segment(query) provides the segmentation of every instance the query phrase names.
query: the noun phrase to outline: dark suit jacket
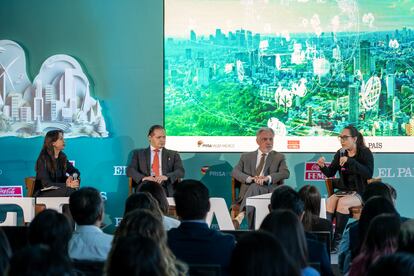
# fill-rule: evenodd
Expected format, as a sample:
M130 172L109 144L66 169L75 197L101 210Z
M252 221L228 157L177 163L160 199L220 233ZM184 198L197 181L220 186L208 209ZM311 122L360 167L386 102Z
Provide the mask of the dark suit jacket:
M177 258L189 264L220 264L225 274L228 270L231 255L235 245L234 235L224 234L216 230L210 229L206 223L188 222L183 221L178 228L174 228L168 231L168 245Z
M247 178L250 176L255 176L256 172L256 167L258 150L254 151L243 154L242 155L239 162L233 170L232 175L235 179L242 183L239 194L239 200L241 200L246 192L250 183L246 183ZM288 170L284 154L275 151L271 151L266 159L263 171L264 175L266 176L270 175L272 179L272 185L274 189L278 184L283 184L283 180L289 178L290 174L289 170Z
M133 154L132 160L127 169L127 176L132 177L132 178L136 184L140 185L144 177L151 175L151 150L149 146L148 148L135 150ZM175 183L179 179L184 177L184 170L182 162L178 152L164 148L162 150L162 174L168 177L168 183L171 184Z

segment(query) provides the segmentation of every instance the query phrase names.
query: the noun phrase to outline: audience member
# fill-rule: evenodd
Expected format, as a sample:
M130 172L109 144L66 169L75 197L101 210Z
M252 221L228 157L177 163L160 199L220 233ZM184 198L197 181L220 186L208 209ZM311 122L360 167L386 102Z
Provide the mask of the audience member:
M366 189L362 195L362 199L363 203L365 203L371 198L375 196L380 196L385 198L394 204L394 202L396 198L396 194L395 189L391 188L391 185L383 183L384 182L374 182L367 186Z
M169 206L167 198L164 190L158 183L149 181L147 181L143 183L139 189L139 191L143 192L147 192L151 194L157 201L163 214L163 222L164 226L167 231L171 229L172 228L176 228L180 225L180 221L176 219L169 216L168 217L169 211Z
M7 237L1 227L0 229L0 275L7 275L5 274L4 274L9 264L10 259L12 255L12 251Z
M42 244L49 246L51 250L60 252L66 256L68 256L68 244L72 236L72 228L70 223L67 217L60 213L55 210L47 209L36 215L30 224L29 228L28 237L29 242L31 245Z
M168 202L167 197L164 190L157 182L149 181L144 181L140 187L139 186L138 192L145 192L149 193L155 198L158 203L160 208L163 213L163 214L167 215L169 210L169 206Z
M125 207L124 214L125 217L128 213L137 209L145 209L149 210L155 214L161 219L162 219L162 212L159 207L158 203L152 195L146 192L139 192L137 193L131 194L127 199L125 203Z
M383 197L375 196L367 201L361 213L361 216L357 224L351 226L350 230L350 245L351 255L352 259L359 253L360 249L368 231L369 226L374 217L381 214L392 214L400 217L394 206L389 200Z
M72 193L69 199L69 207L74 220L76 223L76 228L69 243L69 255L72 259L98 261L106 261L110 249L113 236L105 233L100 228L100 227L104 217L104 203L98 190L91 187L84 187Z
M59 251L55 251L44 245L36 245L32 246L29 246L15 253L11 259L7 276L59 276L63 275L72 276L76 275L73 270L69 258L60 252Z
M209 193L208 189L200 181L194 180L183 180L176 188L174 196L177 214L181 220L181 224L178 228L174 228L168 231L168 244L171 249L177 258L189 264L215 264L220 265L225 273L228 270L229 262L235 243L234 237L209 228L205 220L208 212L210 210Z
M109 255L105 270L107 276L127 275L140 275L144 276L148 275L155 276L171 276L180 275L177 270L175 270L174 265L169 264L157 242L151 238L138 235L132 235L130 236L123 236L119 238L112 248Z
M397 249L398 241L398 236L401 222L399 216L392 214L382 214L375 217L370 224L359 254L352 262L349 273L349 276L362 276L366 275L371 264L373 264L376 260L382 256L394 253Z
M231 257L230 266L230 275L235 276L272 276L276 275L281 276L291 276L300 275L300 270L298 266L296 266L285 250L285 249L275 237L268 233L260 231L256 231L243 235L238 241Z
M339 270L343 273L347 273L352 259L357 255L367 229L371 220L376 216L382 213L389 213L396 214L397 212L395 209L390 188L390 185L387 185L381 182L378 182L369 184L362 196L363 201L365 205L362 210L361 215L359 220L349 223L343 234L338 253L338 262ZM377 198L371 202L368 203L372 198ZM360 231L360 224L362 224L362 228Z
M317 187L309 185L304 185L299 191L299 195L301 199L304 203L304 213L302 221L305 231L326 231L330 232L332 238L332 225L330 221L326 219L320 218L321 195Z
M274 235L279 241L288 254L292 259L296 267L300 268L302 272L302 275L310 276L319 274L316 270L308 265L308 251L303 227L297 215L289 210L281 210L277 211L274 211L268 214L262 223L260 229L268 232Z
M387 255L380 258L370 268L367 275L370 276L386 275L401 276L414 276L414 255L406 253L394 253L396 254Z
M114 248L120 238L130 236L140 236L146 238L152 239L155 243L159 245L163 257L167 263L167 270L171 272L171 275L178 273L181 274L185 274L187 270L186 265L177 260L167 245L167 238L166 233L162 224L161 217L160 215L145 209L136 209L126 214L116 231L112 246ZM148 193L140 193L144 195Z
M300 198L298 193L289 186L285 185L281 185L276 188L273 192L271 198L270 207L269 207L271 211L282 210L291 210L297 215L299 219L302 219L304 210L304 204ZM328 254L326 247L323 243L319 242L309 233L305 233L308 250L309 258L309 262L314 263L319 263L321 268L321 275L333 275L331 266Z
M398 251L401 252L405 252L409 253L414 254L414 219L410 219L412 220L408 220L403 223L402 223L400 232L399 236Z

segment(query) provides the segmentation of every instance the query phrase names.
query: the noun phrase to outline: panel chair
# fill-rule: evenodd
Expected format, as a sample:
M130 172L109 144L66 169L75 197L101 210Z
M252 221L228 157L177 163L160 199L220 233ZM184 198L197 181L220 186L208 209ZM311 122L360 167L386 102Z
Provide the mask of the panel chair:
M29 197L33 197L34 192L36 183L36 178L33 176L29 176L31 177L27 177L24 179L26 188L26 196ZM35 213L36 215L46 209L46 206L43 204L35 204Z
M240 204L236 203L237 198L238 199L241 186L241 182L240 182L233 177L232 176L231 182L232 200L231 213L231 217L232 219L236 217L239 213L240 211Z

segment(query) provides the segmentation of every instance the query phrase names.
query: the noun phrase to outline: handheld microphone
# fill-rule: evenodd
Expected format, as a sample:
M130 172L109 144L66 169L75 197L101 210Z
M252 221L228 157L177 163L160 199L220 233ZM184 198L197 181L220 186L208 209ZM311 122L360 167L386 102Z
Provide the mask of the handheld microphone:
M72 174L72 177L74 181L78 180L78 172L77 174L76 172Z
M78 172L77 174L76 172L72 174L73 181L76 181L80 179L78 179L79 177ZM77 188L73 188L76 190L80 189L79 188L78 186Z
M343 148L341 148L340 151L340 157L344 157L345 155L345 151L347 151ZM342 165L340 166L343 167ZM341 169L343 170L344 168Z

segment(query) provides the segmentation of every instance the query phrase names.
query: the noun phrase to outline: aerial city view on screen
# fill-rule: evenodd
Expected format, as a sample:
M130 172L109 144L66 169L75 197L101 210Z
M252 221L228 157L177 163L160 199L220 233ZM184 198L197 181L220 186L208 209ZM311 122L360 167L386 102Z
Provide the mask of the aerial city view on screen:
M203 1L165 0L165 123L169 135L180 136L252 136L260 126L271 126L278 135L297 136L336 136L346 124L355 124L366 136L414 136L414 1L362 1L339 0L335 1L318 0L276 1Z

